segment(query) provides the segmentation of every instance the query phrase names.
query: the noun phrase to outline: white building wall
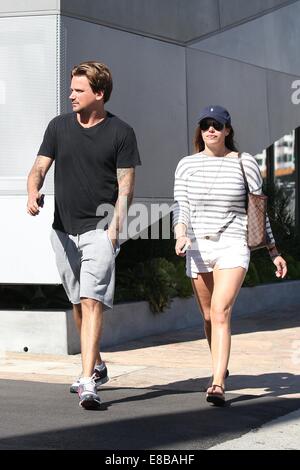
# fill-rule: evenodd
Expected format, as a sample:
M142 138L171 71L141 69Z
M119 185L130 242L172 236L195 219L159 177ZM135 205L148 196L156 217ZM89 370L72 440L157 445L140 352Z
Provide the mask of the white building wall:
M53 169L48 176L44 191L46 195L45 206L40 216L33 218L26 213L26 179L38 151L45 128L49 120L59 113L58 88L57 84L58 74L58 17L54 15L46 16L0 18L0 134L0 209L1 219L0 242L1 249L0 272L0 283L55 283L59 281L54 263L54 259L48 235L53 217Z

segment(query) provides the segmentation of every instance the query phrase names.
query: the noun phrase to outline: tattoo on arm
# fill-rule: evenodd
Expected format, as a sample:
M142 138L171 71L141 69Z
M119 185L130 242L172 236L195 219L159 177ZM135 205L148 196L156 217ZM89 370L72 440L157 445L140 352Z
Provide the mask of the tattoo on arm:
M33 166L29 174L28 180L28 184L32 189L32 187L37 189L38 190L42 187L45 177L47 173L53 162L53 159L46 157L42 156L38 156L35 161Z
M120 169L117 169L117 176L119 189L118 198L123 197L127 197L127 202L129 208L133 198L133 194L135 175L135 169L133 168L124 168Z
M110 225L109 230L112 235L112 238L117 238L122 229L124 221L127 215L128 210L132 202L133 198L133 194L135 175L135 168L123 168L121 169L117 169L118 191L118 198L115 207L113 218Z

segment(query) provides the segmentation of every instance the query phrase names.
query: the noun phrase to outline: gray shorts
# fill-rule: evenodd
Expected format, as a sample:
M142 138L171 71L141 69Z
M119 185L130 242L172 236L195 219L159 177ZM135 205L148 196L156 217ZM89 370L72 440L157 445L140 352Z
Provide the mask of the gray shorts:
M106 231L98 229L89 231L81 235L72 235L56 230L52 229L51 236L51 241L56 257L56 262L63 286L71 303L76 304L80 304L80 298L89 298L97 300L103 303L105 308L112 308L113 304L115 281L115 258L119 251L119 245L115 250Z

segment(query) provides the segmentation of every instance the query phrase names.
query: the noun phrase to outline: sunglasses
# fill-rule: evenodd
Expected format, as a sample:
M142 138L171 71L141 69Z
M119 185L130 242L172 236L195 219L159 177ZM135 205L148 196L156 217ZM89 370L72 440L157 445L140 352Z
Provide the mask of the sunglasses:
M200 128L202 131L206 131L211 127L212 127L217 131L222 131L224 128L224 124L221 123L213 119L203 119L199 124Z

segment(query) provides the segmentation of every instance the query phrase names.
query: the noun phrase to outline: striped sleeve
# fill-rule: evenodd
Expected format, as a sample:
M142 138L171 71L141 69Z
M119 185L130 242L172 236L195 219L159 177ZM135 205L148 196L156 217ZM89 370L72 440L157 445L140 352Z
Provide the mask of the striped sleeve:
M173 227L180 223L185 224L188 228L189 220L189 204L187 190L187 183L184 177L183 165L181 161L180 161L176 169L175 173L174 194L173 217Z
M242 159L245 172L250 192L258 195L262 194L262 190L263 182L259 167L255 157L249 154L243 154ZM268 245L275 245L275 240L272 231L268 215L266 217L266 225L267 237Z

